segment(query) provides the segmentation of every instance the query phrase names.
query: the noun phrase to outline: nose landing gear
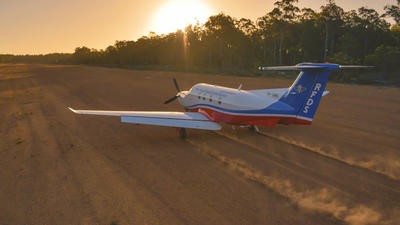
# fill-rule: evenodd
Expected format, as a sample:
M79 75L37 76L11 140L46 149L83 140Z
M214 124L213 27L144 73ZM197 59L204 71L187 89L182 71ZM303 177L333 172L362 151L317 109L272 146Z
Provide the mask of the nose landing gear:
M248 128L249 130L253 132L260 133L260 128L259 130L258 126L254 125L250 125Z

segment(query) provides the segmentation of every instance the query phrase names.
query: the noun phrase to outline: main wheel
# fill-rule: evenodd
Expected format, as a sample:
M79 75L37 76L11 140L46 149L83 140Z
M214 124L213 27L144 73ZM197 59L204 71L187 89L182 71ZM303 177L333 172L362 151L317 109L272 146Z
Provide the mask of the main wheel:
M184 140L185 138L186 140L187 134L186 129L184 128L180 128L178 129L179 135L179 137Z

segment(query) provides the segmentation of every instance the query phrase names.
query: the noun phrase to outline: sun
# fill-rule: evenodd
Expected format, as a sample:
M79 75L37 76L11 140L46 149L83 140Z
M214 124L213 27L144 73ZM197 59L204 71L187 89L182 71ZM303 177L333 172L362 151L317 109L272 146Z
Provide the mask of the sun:
M198 22L203 23L206 21L211 14L211 10L206 4L201 1L197 0L172 0L161 6L156 12L154 16L153 22L151 26L151 30L159 34L164 34L177 31L179 29L183 30L186 26L190 24L194 24Z

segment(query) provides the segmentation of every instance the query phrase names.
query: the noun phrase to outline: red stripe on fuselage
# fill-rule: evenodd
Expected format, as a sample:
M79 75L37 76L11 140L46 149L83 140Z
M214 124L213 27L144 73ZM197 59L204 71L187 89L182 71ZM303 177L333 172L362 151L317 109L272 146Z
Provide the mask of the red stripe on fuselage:
M246 125L269 126L274 126L279 123L280 124L286 124L284 125L295 124L310 125L312 121L310 121L295 117L271 116L266 115L258 116L242 114L240 115L234 115L221 112L208 108L203 108L193 108L188 111L195 112L199 112L203 114L208 117L211 121L239 125Z

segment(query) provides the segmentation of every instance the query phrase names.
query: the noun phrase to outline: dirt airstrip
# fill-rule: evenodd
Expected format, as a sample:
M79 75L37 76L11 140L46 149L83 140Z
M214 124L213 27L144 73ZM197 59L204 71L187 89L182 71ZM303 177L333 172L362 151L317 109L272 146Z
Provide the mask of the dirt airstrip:
M67 110L68 106L81 109L182 111L177 102L167 105L161 103L176 93L170 78L176 77L183 89L188 89L196 83L203 82L235 87L242 83L244 89L287 87L293 81L282 79L238 77L212 75L128 70L75 66L19 65L0 65L0 224L203 224L214 225L230 224L400 224L400 89L394 88L336 84L328 83L330 94L323 99L312 126L280 126L262 129L262 135L226 125L223 131L215 132L189 130L187 140L181 141L173 128L123 124L115 117L77 115Z

